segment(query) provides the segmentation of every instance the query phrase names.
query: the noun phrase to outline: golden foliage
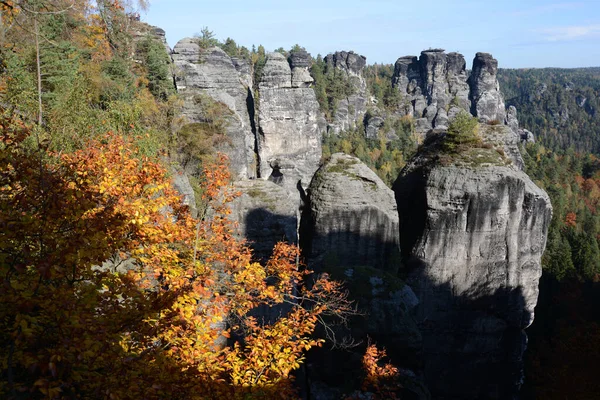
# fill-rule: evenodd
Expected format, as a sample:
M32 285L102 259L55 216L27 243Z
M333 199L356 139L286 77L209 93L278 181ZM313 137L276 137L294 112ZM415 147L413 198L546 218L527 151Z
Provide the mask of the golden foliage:
M5 347L0 354L0 368L8 380L0 384L0 397L148 399L157 398L289 398L294 396L291 372L299 367L307 350L324 342L311 336L322 315L348 312L351 308L338 283L330 281L327 276L316 277L312 285L305 284L311 272L298 267L298 249L290 244L278 244L266 266L253 262L249 247L234 238L225 205L235 194L228 192L229 173L222 155L215 165L205 167L206 187L203 193L211 209L211 219L193 220L170 184L164 167L142 155L129 141L111 134L72 154L44 154L43 149L28 150L23 144L29 134L23 123L3 118L0 149L0 273L3 289L0 293L0 340ZM279 307L282 315L272 322L251 316L256 307Z

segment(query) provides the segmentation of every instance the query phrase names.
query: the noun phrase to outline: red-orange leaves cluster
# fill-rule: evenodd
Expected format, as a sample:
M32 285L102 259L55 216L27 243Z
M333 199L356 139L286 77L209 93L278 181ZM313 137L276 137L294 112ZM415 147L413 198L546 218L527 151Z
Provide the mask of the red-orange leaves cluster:
M141 156L131 143L112 134L90 143L86 150L67 155L49 154L42 148L31 150L23 143L28 134L26 127L10 119L2 119L0 141L0 289L0 340L1 398L209 399L260 396L267 398L290 398L293 394L290 374L302 361L304 352L323 341L310 337L323 314L342 314L352 309L338 283L319 276L311 286L303 283L309 272L298 267L298 248L283 243L276 246L272 259L265 265L254 263L247 245L233 237L224 204L233 196L227 190L229 179L224 159L207 169L205 193L208 209L203 220L194 220L170 185L168 174L160 164ZM277 307L277 318L253 318L259 308Z
M377 398L382 399L398 399L397 394L402 387L397 381L399 371L396 367L389 363L383 361L387 356L386 351L377 349L375 345L371 344L367 348L363 357L363 368L366 374L363 384L363 390L375 393Z

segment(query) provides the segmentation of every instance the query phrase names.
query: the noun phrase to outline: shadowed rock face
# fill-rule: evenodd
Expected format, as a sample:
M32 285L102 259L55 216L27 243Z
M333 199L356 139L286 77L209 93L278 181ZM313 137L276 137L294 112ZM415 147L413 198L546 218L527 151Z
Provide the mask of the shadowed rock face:
M312 230L308 236L311 240L311 259L313 264L331 264L351 266L368 266L394 272L398 269L399 255L398 236L397 232L398 216L392 191L386 186L373 171L356 158L342 153L336 153L316 174L310 186L310 219Z
M324 60L326 62L328 70L332 69L336 69L336 73L341 73L351 82L355 89L355 93L345 98L339 100L333 122L329 123L328 130L336 134L350 129L354 129L357 125L362 120L367 109L368 97L366 80L363 75L363 71L366 64L366 58L353 52L340 51L327 55Z
M517 395L522 378L522 358L526 342L524 329L532 323L538 292L538 282L541 275L541 257L545 247L547 230L551 219L551 206L547 194L533 183L528 176L513 165L482 166L474 168L440 165L426 157L416 157L403 171L394 186L400 218L400 241L403 259L407 269L408 282L421 302L416 308L418 324L422 333L426 380L434 398L455 399L510 399Z
M292 73L292 86L298 88L302 87L306 88L311 86L309 85L315 81L310 74L309 69L312 63L312 59L311 55L307 52L302 49L300 50L291 52L288 60Z
M307 67L295 66L296 72L293 85L293 74L287 59L279 53L269 53L267 59L259 87L258 138L258 154L260 162L260 178L271 180L292 192L297 192L297 186L300 181L302 187L306 188L318 166L321 155L322 126L320 109L313 88L300 86L299 69Z
M247 239L258 260L265 261L269 258L275 244L281 241L294 244L298 244L298 237L297 233L299 217L298 203L286 190L272 182L263 180L246 180L233 183L233 190L241 194L230 203L231 213L231 220L238 223L238 237Z
M178 92L184 101L182 115L189 123L200 122L205 122L206 118L198 104L198 95L207 95L214 101L224 104L231 112L227 119L227 126L226 131L229 143L223 145L219 150L225 152L229 157L233 174L236 179L252 178L256 176L254 149L254 135L252 131L252 121L249 114L249 104L253 108L251 85L252 79L249 66L245 61L233 59L222 50L215 47L202 51L194 39L190 38L184 38L175 45L172 55L176 71L176 86Z
M392 191L380 180L378 176L357 158L337 152L317 172L309 188L310 207L302 218L301 240L311 242L303 244L303 251L311 268L318 272L327 272L335 279L343 280L351 298L366 316L353 318L348 325L348 331L335 332L340 339L349 333L355 338L364 338L368 336L384 347L399 365L405 368L418 368L422 343L420 333L412 316L412 311L419 303L412 289L399 278L397 273L399 268L398 215ZM313 356L324 358L315 361L310 371L311 398L341 398L341 394L318 397L318 393L324 391L316 386L320 383L334 384L347 379L348 374L360 368L357 361L348 360L348 354L313 352Z

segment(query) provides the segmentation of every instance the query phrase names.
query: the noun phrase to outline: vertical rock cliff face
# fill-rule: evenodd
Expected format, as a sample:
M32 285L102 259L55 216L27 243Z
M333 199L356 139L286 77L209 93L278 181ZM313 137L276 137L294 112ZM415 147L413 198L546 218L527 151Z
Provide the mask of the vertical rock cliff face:
M527 338L523 330L531 324L538 294L538 281L541 275L541 257L545 247L547 230L551 219L551 206L547 194L533 183L528 176L510 163L492 163L469 167L455 163L438 164L432 152L419 154L403 171L394 186L400 218L400 244L409 282L420 302L417 308L417 321L422 334L425 365L425 378L434 398L455 399L510 399L516 397L522 378L522 358Z
M200 105L202 96L207 96L217 102L224 104L230 110L230 114L227 118L227 134L229 142L220 149L229 155L232 171L237 179L252 178L256 176L256 161L254 153L255 141L252 127L253 119L248 112L254 113L253 108L251 68L245 61L231 58L222 50L216 47L202 50L193 38L185 38L178 42L173 49L172 57L175 65L176 83L177 90L184 102L182 115L190 123L207 121Z
M363 71L366 64L366 58L353 52L340 51L326 56L325 60L328 70L335 69L337 73L343 74L344 78L348 80L353 86L355 90L353 94L344 98L339 101L333 122L329 123L328 130L336 134L350 129L354 129L362 120L367 109L368 96L366 80L363 75Z
M400 112L405 115L412 115L416 120L417 130L426 131L434 127L442 129L447 128L448 120L462 109L470 110L469 87L467 83L466 65L463 55L456 53L447 54L442 50L428 50L422 52L420 58L413 56L407 56L399 58L396 63L392 84L400 92L403 99Z
M501 123L508 123L506 110L497 79L498 63L489 53L478 53L474 59L471 75L467 76L465 58L459 53L446 53L440 49L422 51L420 58L409 56L399 58L396 63L392 83L404 99L399 112L404 115L412 115L416 120L417 131L425 132L433 128L446 129L449 122L461 110L469 112L483 122L497 121Z
M336 153L316 174L309 187L310 203L310 227L309 231L311 264L331 264L347 266L368 266L397 273L399 265L398 216L392 191L385 185L377 175L357 158L341 153Z
M335 332L340 339L349 333L358 341L368 336L387 349L388 353L404 367L411 368L418 365L422 343L421 335L411 313L418 304L418 300L411 288L398 277L400 262L398 227L398 215L393 193L378 176L357 158L341 153L336 153L318 170L309 187L310 207L302 218L301 234L303 253L307 258L308 266L318 272L327 272L335 279L343 280L351 298L366 317L357 317L348 324L349 331ZM310 374L311 398L343 398L342 393L319 396L318 383L329 384L346 381L348 376L360 368L360 355L356 354L348 360L350 353L327 355L320 353L324 360L314 361ZM415 389L409 389L412 378L402 383L413 396ZM417 396L409 398L428 398Z
M474 58L472 71L469 80L471 107L471 113L484 122L495 120L500 122L504 122L506 117L506 113L504 101L499 87L499 83L497 79L498 61L493 58L491 54L478 52Z
M267 59L259 86L258 119L258 155L260 162L260 177L281 185L291 192L297 192L298 184L306 188L318 166L321 157L322 117L314 90L308 86L312 80L306 63L292 57L293 69L285 57L279 53L269 53Z

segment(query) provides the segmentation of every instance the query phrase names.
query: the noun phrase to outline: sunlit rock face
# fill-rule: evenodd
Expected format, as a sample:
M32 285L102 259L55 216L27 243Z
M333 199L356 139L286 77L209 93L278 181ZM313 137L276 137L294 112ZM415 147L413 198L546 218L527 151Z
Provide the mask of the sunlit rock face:
M318 167L321 156L322 126L322 115L313 89L302 83L309 83L308 78L302 70L307 68L296 64L293 72L287 59L281 53L269 53L259 85L258 118L258 128L257 143L260 174L261 178L271 180L292 192L298 192L298 186L306 188Z
M479 52L474 59L471 75L469 79L471 106L471 113L482 121L486 122L493 121L504 122L506 117L506 109L497 78L498 66L498 61L493 58L491 54Z
M431 49L422 52L419 58L415 56L403 56L396 61L392 83L395 89L399 91L401 98L399 114L413 116L418 131L425 132L434 128L440 130L446 129L453 118L461 111L469 112L483 122L495 121L506 123L506 113L504 101L500 91L497 78L498 62L489 53L476 53L470 76L466 72L466 61L460 53L446 53L441 49Z
M406 56L399 58L396 62L392 83L395 89L399 91L401 96L400 113L415 118L415 125L419 131L424 132L433 128L443 129L447 127L449 120L461 110L469 111L471 106L467 81L466 65L463 55L456 53L446 53L440 49L422 51L420 58L413 56Z
M353 86L353 94L340 99L337 104L336 112L328 126L328 132L335 134L356 128L362 121L367 110L368 100L368 93L366 80L363 74L364 68L366 65L366 57L353 52L339 51L334 53L327 55L324 60L326 62L328 71L333 69L336 74L339 74Z
M186 38L179 41L174 47L172 55L175 69L175 79L177 91L183 101L183 107L181 115L187 123L206 122L208 117L202 104L204 96L226 107L227 111L224 115L226 122L226 128L227 140L221 144L218 150L226 153L229 157L234 178L238 179L253 178L257 176L256 165L256 158L254 154L255 141L253 131L254 115L254 102L252 92L252 80L251 69L247 61L232 58L219 48L201 49L196 39Z

